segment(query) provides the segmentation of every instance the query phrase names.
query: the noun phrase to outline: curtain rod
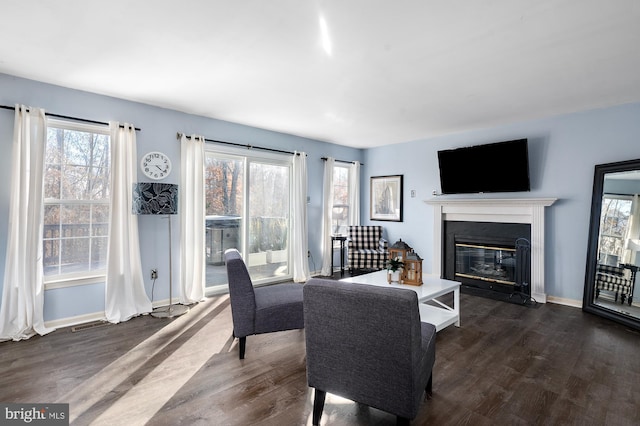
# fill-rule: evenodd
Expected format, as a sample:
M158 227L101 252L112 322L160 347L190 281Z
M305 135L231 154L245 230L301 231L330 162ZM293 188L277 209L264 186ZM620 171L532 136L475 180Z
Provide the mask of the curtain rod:
M108 126L109 123L93 120L69 116L62 115L51 113L45 111L45 115L57 118L66 119L83 122L92 124L96 124ZM15 110L15 107L13 106L0 105L0 108L10 110ZM142 130L136 127L134 128L137 132ZM119 128L124 128L124 125L120 124Z
M334 159L334 161L344 163L355 163L355 161L342 160L338 159ZM322 160L325 161L329 158L326 157L321 157ZM360 163L360 165L364 165L364 163Z
M300 155L300 153L296 153L288 151L281 150L270 148L251 145L222 141L204 138L205 142L221 144L228 145L250 149L256 149L286 154L293 155ZM177 139L181 139L183 133L177 132ZM187 135L184 135L187 139L191 139L191 136Z

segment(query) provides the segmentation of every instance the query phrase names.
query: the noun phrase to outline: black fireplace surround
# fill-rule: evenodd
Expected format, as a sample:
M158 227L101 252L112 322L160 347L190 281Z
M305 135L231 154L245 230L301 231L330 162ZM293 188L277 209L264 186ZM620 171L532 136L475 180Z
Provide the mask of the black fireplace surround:
M501 299L516 293L530 296L531 292L530 278L531 270L529 243L531 235L530 224L485 222L453 221L443 221L443 278L461 282L461 292Z

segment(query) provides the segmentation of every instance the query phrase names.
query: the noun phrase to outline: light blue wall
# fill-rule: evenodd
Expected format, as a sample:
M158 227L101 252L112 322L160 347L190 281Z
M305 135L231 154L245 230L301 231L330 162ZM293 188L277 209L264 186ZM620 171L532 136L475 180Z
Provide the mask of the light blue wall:
M599 164L640 158L640 103L511 124L502 126L410 142L366 150L362 177L365 184L362 190L363 222L384 225L388 239L392 243L401 238L414 248L424 259L425 270L431 271L433 229L434 223L432 207L423 202L432 198L432 191L440 189L437 150L523 138L529 139L530 172L532 189L530 193L488 194L474 196L480 198L510 197L514 198L535 197L553 197L559 200L546 212L546 267L545 282L547 295L581 301L583 290L594 166ZM370 176L404 174L404 222L369 222L368 208L369 204L368 181ZM411 189L417 190L417 198L410 198Z
M316 270L321 267L320 238L323 156L364 161L361 192L363 224L383 224L387 238L392 243L400 238L408 242L425 260L425 270L431 271L433 227L433 209L424 203L439 186L437 150L527 137L529 141L532 192L522 194L491 194L483 197L556 197L560 200L547 211L546 287L548 295L581 301L584 278L588 227L594 164L640 158L640 103L519 123L376 148L363 151L327 143L183 113L0 74L0 104L11 105L18 103L40 107L54 113L104 121L113 120L131 122L143 130L137 134L139 157L149 150L161 150L170 156L174 164L174 171L166 183L179 183L179 145L175 137L176 132L197 133L209 138L308 153L309 193L311 201L308 206L309 246ZM369 222L369 178L373 176L404 174L404 222ZM50 290L45 293L45 317L47 321L95 312L104 306L104 289L102 284L80 288ZM159 276L154 295L156 300L168 297L168 275L167 262L163 261L167 254L166 223L159 218L148 217L139 221L143 270L159 267ZM0 276L4 275L8 218L13 112L0 109L0 181L5 183L0 185ZM413 188L418 193L414 199L408 195ZM174 247L177 253L178 236L174 236Z
M138 161L145 152L159 150L169 154L175 169L165 183L179 183L180 169L180 145L176 138L176 132L199 134L211 139L261 146L290 151L304 151L308 154L307 161L309 178L308 191L310 202L308 206L309 246L315 266L319 269L322 265L320 233L322 192L323 156L352 160L362 160L363 151L342 146L193 115L147 105L65 88L0 74L0 104L12 106L17 103L35 107L41 107L52 113L102 121L115 120L132 123L141 130L137 135ZM167 221L157 217L143 217L139 221L142 263L143 272L155 267L159 268L159 278L155 285L154 300L168 299ZM104 285L86 286L45 291L45 321L93 313L104 309ZM14 111L0 109L0 183L0 231L0 277L4 276L10 190L11 154ZM179 234L174 232L174 253L178 252ZM174 286L177 281L177 268L174 268ZM174 219L174 230L179 229L178 222ZM151 284L147 283L147 293L151 292ZM140 173L139 180L145 180Z

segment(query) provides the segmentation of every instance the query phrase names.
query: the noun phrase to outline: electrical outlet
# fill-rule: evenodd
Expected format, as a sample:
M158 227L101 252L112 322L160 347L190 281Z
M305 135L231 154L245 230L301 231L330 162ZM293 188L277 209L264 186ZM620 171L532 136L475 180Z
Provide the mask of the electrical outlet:
M158 274L157 269L151 269L151 279L156 279L158 278Z

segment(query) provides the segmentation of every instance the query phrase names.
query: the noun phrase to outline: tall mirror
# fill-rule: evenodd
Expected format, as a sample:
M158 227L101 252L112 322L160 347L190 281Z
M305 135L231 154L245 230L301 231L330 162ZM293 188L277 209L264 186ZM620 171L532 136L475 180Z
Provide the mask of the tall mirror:
M640 286L637 282L640 268L640 159L599 165L595 167L592 202L589 242L587 258L583 310L609 318L636 329L640 329Z

